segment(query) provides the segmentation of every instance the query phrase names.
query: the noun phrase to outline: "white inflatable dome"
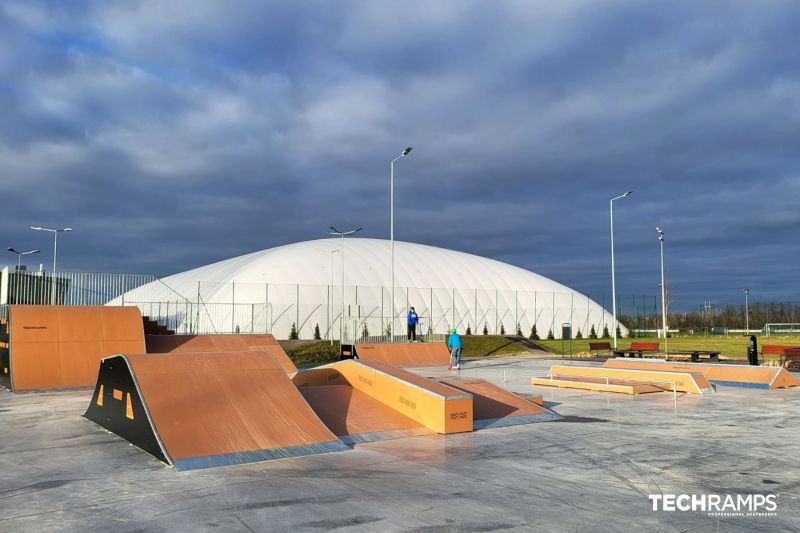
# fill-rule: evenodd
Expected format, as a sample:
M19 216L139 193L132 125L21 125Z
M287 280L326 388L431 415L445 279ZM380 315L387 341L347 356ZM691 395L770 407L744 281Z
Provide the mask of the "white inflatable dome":
M301 338L311 338L316 326L323 338L338 338L342 329L346 339L385 335L391 321L390 241L375 239L342 239L333 238L291 244L244 255L170 276L128 292L110 304L138 305L144 314L161 320L180 332L206 333L243 332L271 332L279 338L287 338L293 323ZM514 333L518 326L527 337L534 323L543 339L550 329L558 339L564 322L572 324L573 334L580 330L586 337L593 325L599 334L606 324L611 330L612 318L599 304L559 283L524 269L476 255L419 244L395 241L395 332L405 334L405 313L413 305L421 318L421 332L444 333L452 326L464 333L468 326L473 333ZM344 301L342 297L342 259L344 263Z

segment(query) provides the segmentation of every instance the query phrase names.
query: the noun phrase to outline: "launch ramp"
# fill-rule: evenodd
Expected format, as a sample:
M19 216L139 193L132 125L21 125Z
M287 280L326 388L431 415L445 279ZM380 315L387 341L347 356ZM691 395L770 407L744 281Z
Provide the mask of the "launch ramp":
M547 378L532 378L532 385L558 386L596 390L605 390L611 392L627 392L622 389L616 391L613 387L657 387L663 390L672 390L696 394L707 394L715 392L713 387L701 373L671 371L654 368L649 368L644 370L634 369L584 366L563 366L555 365L550 368ZM628 392L633 394L652 391L640 388L639 392Z
M481 429L516 425L547 421L561 420L563 417L538 404L523 398L507 390L481 379L447 378L439 381L455 389L471 394L473 398L473 429Z
M363 361L379 360L398 367L409 366L448 366L450 361L450 354L443 342L426 342L424 343L398 343L376 344L356 344L356 353L359 359Z
M636 360L617 358L607 360L604 364L604 368L669 371L676 372L690 372L703 374L708 381L717 385L752 388L773 389L800 386L800 381L784 368L780 367L723 364L685 363L677 363L669 362L659 359L644 359Z
M219 353L182 353L166 355L119 355L103 359L91 403L84 416L136 445L179 470L186 470L337 451L348 449L320 420L287 376L285 371L269 353L252 351Z
M471 394L428 379L378 360L359 361L345 360L302 372L293 377L294 382L299 388L329 385L347 385L394 411L410 419L431 431L442 434L473 431L473 406Z
M8 331L8 357L4 359L2 373L10 375L10 390L17 391L79 387L90 387L95 383L100 362L103 357L123 352L144 353L145 347L142 317L137 307L10 305Z
M272 335L250 334L231 334L229 335L149 335L145 338L146 342L147 353L208 353L240 351L264 351L271 354L287 374L297 373L297 368L276 340Z

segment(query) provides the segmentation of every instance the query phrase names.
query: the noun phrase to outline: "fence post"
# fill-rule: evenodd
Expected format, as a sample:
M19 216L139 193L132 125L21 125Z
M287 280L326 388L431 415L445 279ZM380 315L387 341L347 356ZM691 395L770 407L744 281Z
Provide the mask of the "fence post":
M295 321L298 338L300 337L300 333L299 329L300 325L299 316L299 291L300 293L299 287L299 283L297 283L296 286L296 323Z
M232 291L232 297L231 320L231 333L235 333L236 329L235 318L235 283L231 281Z

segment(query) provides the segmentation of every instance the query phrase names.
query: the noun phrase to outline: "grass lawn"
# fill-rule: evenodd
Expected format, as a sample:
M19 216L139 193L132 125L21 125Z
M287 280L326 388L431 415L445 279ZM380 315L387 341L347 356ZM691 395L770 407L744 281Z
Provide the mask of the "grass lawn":
M336 340L332 346L329 341L314 341L293 346L284 346L285 351L296 365L310 365L331 363L339 360L339 344ZM511 341L502 336L469 336L463 335L462 340L463 344L462 357L484 357L492 355L511 355L525 352L520 348Z
M749 337L741 336L723 337L679 336L667 339L667 350L672 351L698 350L705 351L719 351L722 356L727 358L747 360L747 349ZM777 337L758 337L759 352L763 344L794 345L800 346L800 337ZM632 342L659 342L661 350L665 349L664 339L654 338L643 338L629 339L618 339L618 348L627 349ZM540 340L535 342L553 353L561 354L561 340ZM589 352L589 339L572 340L572 354ZM611 339L592 339L592 342L601 342L605 341L612 342ZM564 350L569 353L568 342L564 342Z

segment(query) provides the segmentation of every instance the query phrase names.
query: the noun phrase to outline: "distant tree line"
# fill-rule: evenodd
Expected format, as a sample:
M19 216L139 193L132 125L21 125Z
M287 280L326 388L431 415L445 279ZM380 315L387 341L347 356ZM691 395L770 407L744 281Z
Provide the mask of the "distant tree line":
M738 305L727 304L723 306L715 306L709 305L695 311L683 312L670 312L668 316L668 325L670 329L705 331L715 327L723 327L731 329L744 329L748 318L750 329L763 329L766 323L800 323L800 303L790 302L752 302L746 314L744 304ZM645 314L629 315L622 314L618 315L619 320L630 329L646 329L655 330L661 327L660 307L653 312Z

